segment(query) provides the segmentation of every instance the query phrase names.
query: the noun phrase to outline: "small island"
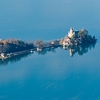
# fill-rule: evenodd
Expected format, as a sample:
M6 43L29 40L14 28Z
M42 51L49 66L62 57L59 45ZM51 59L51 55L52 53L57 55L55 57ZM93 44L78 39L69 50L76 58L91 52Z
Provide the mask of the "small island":
M69 47L70 45L70 47L82 45L96 42L97 38L96 40L94 35L93 37L90 35L89 35L87 30L85 29L83 29L79 31L74 31L73 27L72 29L71 27L70 30L66 36L62 39L60 41L60 45L63 45L65 47Z
M17 39L5 39L7 40L0 39L0 59L2 60L15 56L22 54L31 52L35 51L40 52L44 49L49 48L53 48L62 47L70 52L70 56L73 56L73 53L77 51L77 49L78 49L84 46L84 45L88 45L95 44L97 40L95 37L96 36L93 36L89 35L87 30L85 29L81 29L83 30L76 31L72 28L71 27L68 33L64 38L50 41L51 42L45 42L41 40L37 40L34 42L27 42Z

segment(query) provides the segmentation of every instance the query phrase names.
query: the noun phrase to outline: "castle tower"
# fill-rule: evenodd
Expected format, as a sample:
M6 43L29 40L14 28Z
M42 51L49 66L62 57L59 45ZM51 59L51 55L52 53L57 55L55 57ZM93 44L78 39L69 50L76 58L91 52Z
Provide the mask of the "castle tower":
M74 29L72 28L70 28L70 31L68 33L68 37L70 38L74 37L72 36L75 35Z

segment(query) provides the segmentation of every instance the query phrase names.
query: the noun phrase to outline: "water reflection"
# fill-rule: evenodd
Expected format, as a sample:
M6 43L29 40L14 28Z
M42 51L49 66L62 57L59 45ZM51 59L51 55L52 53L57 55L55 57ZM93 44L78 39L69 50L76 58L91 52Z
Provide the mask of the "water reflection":
M96 48L95 47L96 42L94 43L83 45L72 47L63 47L63 49L68 50L70 54L71 58L75 53L78 53L79 55L83 55L83 54L88 52L89 48L91 51L92 48Z
M41 55L45 55L46 53L51 52L56 53L56 48L59 48L57 47L54 47L50 48L46 48L41 51L37 52L39 51L35 51L40 55L41 53Z
M80 55L84 55L83 54L88 52L90 48L91 51L92 48L96 48L95 47L96 42L94 43L88 44L79 46L71 47L59 47L62 49L69 51L70 56L73 57L74 54L77 53ZM10 62L15 62L19 61L24 58L28 57L30 55L34 53L32 52L26 52L28 53L17 55L18 56L14 56L10 58L3 60L0 61L0 65L6 65ZM41 51L34 51L40 55L44 55L48 53L49 52L57 53L56 52L56 48L59 48L57 47L54 47L50 48L46 48Z
M27 52L27 53L18 55L16 56L11 57L7 59L3 60L0 61L0 65L6 65L10 62L16 62L21 60L22 59L27 57L33 53Z

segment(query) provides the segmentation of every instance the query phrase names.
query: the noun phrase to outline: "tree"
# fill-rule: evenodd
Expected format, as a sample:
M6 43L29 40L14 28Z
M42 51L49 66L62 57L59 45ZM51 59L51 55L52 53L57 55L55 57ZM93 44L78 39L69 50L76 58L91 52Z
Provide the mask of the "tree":
M85 29L83 29L78 32L78 37L86 37L88 35L88 31Z

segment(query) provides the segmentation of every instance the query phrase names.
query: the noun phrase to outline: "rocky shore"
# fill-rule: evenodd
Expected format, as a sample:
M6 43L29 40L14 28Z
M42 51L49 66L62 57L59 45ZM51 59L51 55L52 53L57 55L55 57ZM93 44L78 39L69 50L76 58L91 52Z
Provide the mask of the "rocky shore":
M76 51L72 49L75 48L79 48L85 46L83 45L88 45L95 44L97 40L95 37L96 36L93 36L89 35L87 30L85 29L81 29L83 30L76 31L72 28L70 28L70 30L67 35L63 38L58 40L54 40L49 42L45 42L41 40L37 40L34 42L27 42L17 39L10 39L4 40L0 39L0 59L5 59L18 55L25 53L31 52L35 51L40 52L44 49L47 48L51 48L62 47L67 50L71 52L75 52ZM71 57L71 54L70 55Z

